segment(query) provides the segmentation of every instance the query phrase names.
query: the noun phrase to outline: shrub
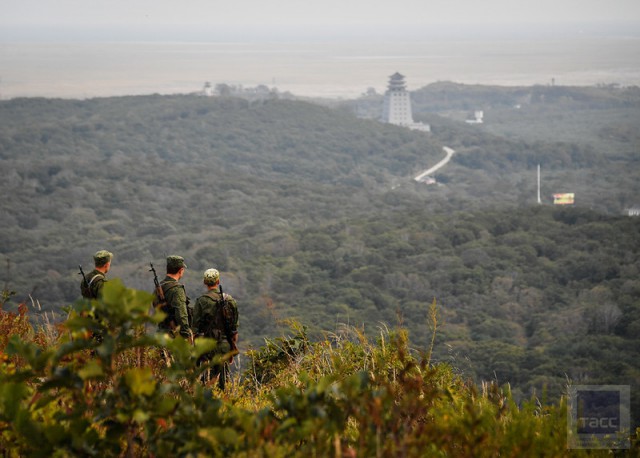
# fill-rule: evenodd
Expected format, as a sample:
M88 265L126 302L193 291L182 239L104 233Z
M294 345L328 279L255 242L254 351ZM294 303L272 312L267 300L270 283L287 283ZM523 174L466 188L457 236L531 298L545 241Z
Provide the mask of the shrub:
M101 300L73 304L57 340L48 346L39 345L26 320L26 309L12 315L0 310L0 322L10 336L2 348L6 354L0 362L0 449L8 456L296 456L579 456L588 452L566 450L566 403L562 399L555 405L543 406L535 399L517 406L508 388L489 383L479 387L462 379L446 364L430 364L430 356L411 350L407 331L382 329L376 342L369 341L361 330L346 327L318 342L309 342L305 327L292 323L293 336L267 341L265 347L249 353L252 363L245 373L238 375L228 392L219 392L214 384L201 384L200 377L206 366L197 366L198 357L214 348L213 340L197 340L194 347L182 338L171 339L150 329L164 317L149 314L152 297L148 293L125 288L118 280L107 282ZM434 300L430 310L434 333L437 317ZM634 440L630 454L638 452L637 435ZM99 332L101 339L91 337Z

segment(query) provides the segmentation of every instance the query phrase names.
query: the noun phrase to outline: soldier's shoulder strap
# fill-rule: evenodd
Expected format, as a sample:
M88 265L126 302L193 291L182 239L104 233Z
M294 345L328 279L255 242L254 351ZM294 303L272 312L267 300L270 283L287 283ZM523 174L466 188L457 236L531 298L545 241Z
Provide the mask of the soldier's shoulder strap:
M91 286L94 281L95 280L99 277L104 280L106 278L104 274L99 273L95 275L94 275L88 283L87 286Z
M169 280L167 281L162 281L160 284L165 294L170 290L176 287L180 286L184 287L184 285L183 285L176 280Z
M222 297L220 297L219 292L214 290L213 291L209 291L206 293L202 295L208 297L211 299L215 302L222 302ZM224 295L226 300L227 295L225 294Z

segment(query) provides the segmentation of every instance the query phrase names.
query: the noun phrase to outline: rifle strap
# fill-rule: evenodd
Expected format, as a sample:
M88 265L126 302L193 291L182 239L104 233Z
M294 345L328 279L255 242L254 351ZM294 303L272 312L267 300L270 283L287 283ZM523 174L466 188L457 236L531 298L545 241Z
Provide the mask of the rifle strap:
M217 303L224 302L228 299L229 295L227 293L223 293L222 297L218 297L219 295L219 291L213 290L203 294L206 296L210 298L216 302Z
M160 285L165 296L167 292L172 289L179 286L185 287L177 281L175 280L169 280L171 281L166 281L160 282Z
M220 294L220 291L212 290L204 294L204 296L208 297L215 302L216 306L213 319L209 324L209 333L219 341L224 338L228 340L232 338L232 333L229 328L229 326L227 313L224 307L230 296L226 293ZM213 325L222 326L222 328L214 328Z
M105 275L101 274L96 274L95 276L91 278L91 280L87 283L87 287L90 287L94 280L99 277L103 277L101 278L104 279L106 278Z

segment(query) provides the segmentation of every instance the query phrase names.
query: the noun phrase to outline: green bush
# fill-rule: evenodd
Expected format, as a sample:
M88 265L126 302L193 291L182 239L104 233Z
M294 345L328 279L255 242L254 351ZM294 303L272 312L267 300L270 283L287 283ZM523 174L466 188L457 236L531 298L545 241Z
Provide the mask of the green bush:
M102 299L73 304L56 340L49 345L37 341L38 332L28 329L20 317L0 310L1 324L11 318L20 328L0 349L0 448L6 456L241 456L305 457L312 456L587 456L588 452L567 450L566 404L563 398L550 405L542 405L536 399L517 405L508 388L486 383L479 387L462 379L446 364L430 365L429 357L412 352L406 330L382 331L374 343L360 330L347 327L314 343L306 337L306 327L291 323L295 335L267 341L264 347L249 353L250 368L236 376L229 391L220 393L214 384L202 384L199 377L206 368L195 363L216 344L204 338L192 346L182 338L171 339L152 330L163 316L150 314L151 294L124 287L117 279L106 283ZM435 334L438 314L434 300L429 312ZM629 456L639 450L636 435Z

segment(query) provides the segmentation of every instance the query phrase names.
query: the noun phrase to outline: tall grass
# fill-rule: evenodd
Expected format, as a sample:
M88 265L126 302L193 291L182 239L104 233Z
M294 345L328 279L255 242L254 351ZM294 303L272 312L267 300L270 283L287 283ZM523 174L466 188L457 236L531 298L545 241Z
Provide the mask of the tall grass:
M141 332L145 325L159 319L148 316L148 294L114 286L103 301L76 305L58 332L38 341L23 307L18 315L0 310L0 329L10 338L0 339L0 446L5 456L223 456L256 457L415 457L432 456L515 457L600 456L600 452L567 449L567 406L564 398L545 406L537 399L517 404L508 388L489 381L478 386L460 376L447 364L431 364L431 347L424 353L411 350L408 332L402 328L390 330L382 325L376 339L369 339L361 329L347 325L313 343L308 337L304 325L288 322L290 332L238 357L236 364L247 366L235 374L223 393L213 383L201 384L202 367L195 365L200 355L211 350L211 342L197 341L194 347L182 339ZM435 300L428 309L433 341L439 321ZM632 450L620 451L619 456L637 456L640 451L637 434L632 437ZM91 338L91 330L99 328L105 335L100 344ZM159 355L161 350L171 353L171 366L167 366ZM106 321L98 324L90 314L97 309Z

